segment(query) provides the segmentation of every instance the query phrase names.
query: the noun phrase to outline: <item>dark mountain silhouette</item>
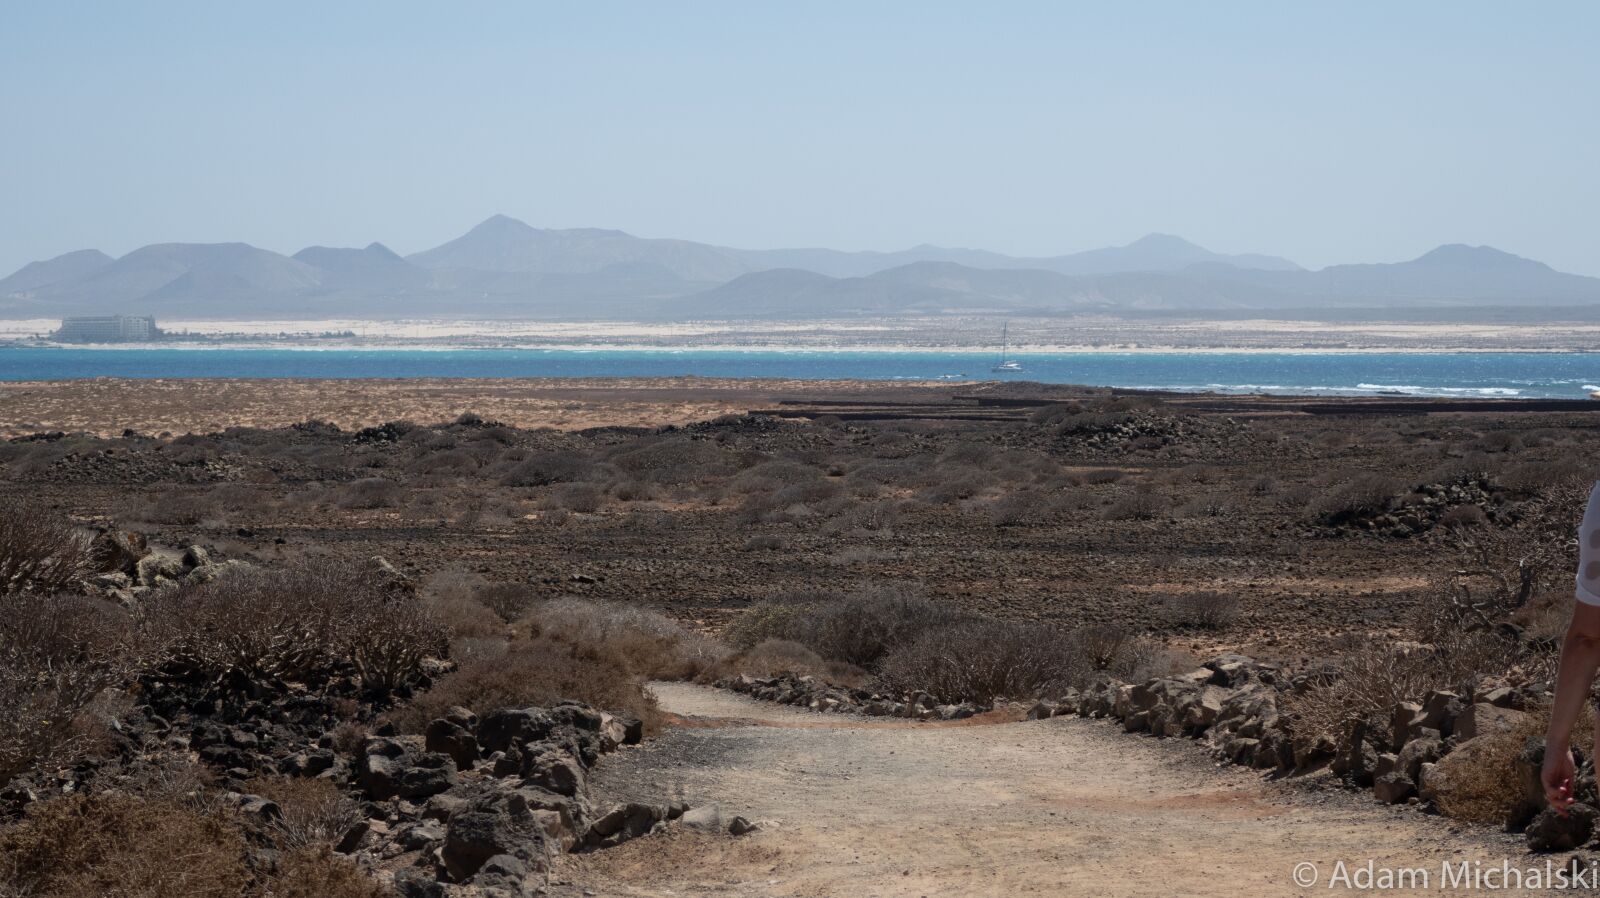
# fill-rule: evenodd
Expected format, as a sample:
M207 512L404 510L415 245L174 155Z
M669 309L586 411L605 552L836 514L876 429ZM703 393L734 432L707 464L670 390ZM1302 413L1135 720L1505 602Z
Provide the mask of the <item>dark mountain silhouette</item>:
M1127 245L1052 257L1013 257L982 250L947 248L924 244L905 251L849 253L826 249L728 250L758 268L786 267L810 270L838 277L859 277L919 262L948 262L981 269L1027 268L1068 274L1089 275L1136 271L1173 271L1204 262L1228 264L1240 268L1270 270L1299 270L1299 266L1288 260L1264 255L1228 255L1215 253L1175 236L1152 234Z
M1029 260L978 250L921 246L895 253L849 253L823 249L737 250L678 240L642 239L612 229L543 230L497 215L456 240L404 259L378 242L362 248L307 247L291 258L243 244L161 244L144 247L115 260L90 249L31 264L0 282L0 313L20 317L107 313L219 318L286 317L451 317L668 320L679 318L787 318L993 312L1058 314L1092 310L1212 311L1492 307L1513 310L1526 321L1544 306L1600 304L1600 279L1557 272L1545 264L1486 247L1445 245L1406 263L1340 265L1309 272L1273 256L1218 254L1172 235L1151 235L1124 246Z
M322 287L364 290L411 290L431 286L432 278L428 272L410 263L382 244L374 242L364 249L312 246L297 252L292 258L318 270L320 283Z
M493 216L461 237L433 249L411 255L409 261L428 269L454 268L491 271L517 271L551 273L594 273L618 264L656 264L689 282L721 283L752 269L720 248L682 240L638 238L621 231L597 229L542 230L503 215Z
M21 295L42 287L90 275L113 262L111 257L96 249L77 250L48 260L30 263L0 282L0 297Z
M1547 265L1489 247L1448 244L1406 262L1337 265L1310 272L1268 272L1234 269L1208 270L1209 276L1231 283L1245 282L1322 302L1346 305L1446 306L1462 304L1524 306L1600 303L1600 279L1558 272Z
M1104 248L1056 257L1021 260L1035 267L1065 274L1094 275L1130 272L1178 271L1196 264L1217 263L1248 270L1301 271L1300 267L1286 259L1258 254L1230 255L1216 253L1176 236L1161 234L1151 234L1124 246Z
M84 276L38 287L34 297L64 314L105 313L109 312L249 316L254 308L278 310L287 299L312 293L320 283L317 269L278 254L239 243L216 244L156 244L138 249Z

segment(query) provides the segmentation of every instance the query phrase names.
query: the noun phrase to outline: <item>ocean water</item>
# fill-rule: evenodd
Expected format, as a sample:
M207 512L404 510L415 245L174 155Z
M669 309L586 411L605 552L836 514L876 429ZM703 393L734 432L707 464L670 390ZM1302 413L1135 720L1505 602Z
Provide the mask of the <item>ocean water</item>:
M964 381L1002 379L1124 387L1241 393L1371 395L1388 393L1448 397L1581 398L1600 388L1600 353L1043 353L1018 355L1024 373L993 374L994 353L849 351L553 350L503 349L437 350L121 349L0 348L0 381L100 378L374 378L657 377L684 376L821 380L839 379Z

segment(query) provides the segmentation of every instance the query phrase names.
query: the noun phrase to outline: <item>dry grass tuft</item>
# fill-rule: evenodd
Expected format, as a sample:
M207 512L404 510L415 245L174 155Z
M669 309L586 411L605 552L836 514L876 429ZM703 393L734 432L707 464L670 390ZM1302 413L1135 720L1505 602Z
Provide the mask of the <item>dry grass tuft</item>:
M195 810L181 805L114 792L91 796L75 796L41 803L19 824L0 832L0 883L13 894L52 898L100 898L113 894L125 898L237 898L248 893L250 877L244 862L247 844L239 828L223 815Z

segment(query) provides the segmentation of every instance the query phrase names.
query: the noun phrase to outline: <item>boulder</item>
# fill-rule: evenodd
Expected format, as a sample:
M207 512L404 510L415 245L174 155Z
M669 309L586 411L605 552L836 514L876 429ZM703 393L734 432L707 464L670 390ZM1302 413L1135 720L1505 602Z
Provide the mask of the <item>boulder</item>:
M583 769L576 759L566 753L558 751L547 751L536 755L529 756L523 772L524 779L529 783L559 795L574 796L583 788L585 778Z
M1057 715L1056 704L1046 700L1040 700L1030 707L1026 714L1026 719L1031 720L1039 720L1048 719Z
M144 536L131 531L109 530L98 534L89 545L89 554L94 570L98 573L117 573L133 578L137 572L138 562L150 552Z
M192 545L185 549L180 559L181 565L187 569L192 569L206 566L212 563L209 554L203 547Z
M185 569L178 559L151 554L140 559L136 565L134 579L136 584L148 588L153 588L172 583L184 575Z
M517 793L488 792L475 798L464 808L450 816L439 857L450 876L459 882L474 876L493 858L505 854L523 863L527 870L542 874L548 871L552 850L543 828L525 798Z
M679 821L682 826L704 832L721 832L725 827L720 805L710 804L689 810L683 814Z
M1415 783L1419 775L1422 764L1436 762L1443 753L1443 744L1438 738L1424 737L1411 740L1404 745L1398 754L1396 768Z
M471 730L460 723L446 718L438 718L429 723L424 733L426 751L449 755L460 770L470 770L477 762L479 755L479 749L477 741Z
M670 805L666 806L630 802L615 807L590 825L583 841L585 846L591 848L611 847L650 832L656 824L681 816L687 809Z
M1374 782L1373 790L1375 798L1382 802L1391 804L1403 802L1413 795L1415 791L1415 782L1400 771L1393 771L1377 777Z
M488 753L507 750L531 742L541 741L550 735L558 724L546 710L538 708L520 709L501 709L484 714L478 724L476 737L482 751Z
M1412 721L1422 713L1422 706L1415 702L1400 702L1393 707L1390 719L1391 727L1390 748L1397 751L1408 741L1414 737L1412 733Z
M414 753L398 739L383 737L368 738L356 767L356 778L360 787L376 800L395 798L415 799L426 798L446 791L456 784L455 765L448 755L432 752Z
M1571 805L1564 815L1555 809L1547 807L1538 813L1525 829L1526 844L1531 851L1541 852L1568 851L1586 844L1594 834L1596 819L1600 814L1590 805L1580 802Z
M627 715L615 715L602 712L600 733L606 750L610 751L621 745L631 745L641 743L643 736L643 724L638 718Z
M530 870L528 865L518 858L508 855L498 855L485 862L473 879L473 884L485 898L520 898L544 894L543 884L547 878L543 870Z
M1530 718L1528 713L1516 710L1486 701L1480 701L1467 706L1456 720L1454 730L1455 737L1463 742L1482 735L1500 733L1512 733L1525 726Z
M1428 693L1421 704L1421 708L1408 724L1407 731L1407 740L1414 739L1424 729L1437 730L1444 738L1452 734L1454 722L1464 708L1464 704L1458 693L1445 690L1435 690Z

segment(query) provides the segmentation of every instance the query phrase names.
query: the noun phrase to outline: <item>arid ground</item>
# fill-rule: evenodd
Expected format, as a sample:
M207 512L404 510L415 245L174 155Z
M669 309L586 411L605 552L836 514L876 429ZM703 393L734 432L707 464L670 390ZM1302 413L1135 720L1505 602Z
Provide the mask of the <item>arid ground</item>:
M786 593L867 585L906 585L964 608L1014 618L1114 624L1162 634L1177 648L1202 654L1222 647L1295 663L1356 634L1404 634L1419 600L1462 563L1460 529L1437 524L1449 506L1474 503L1507 516L1549 482L1595 474L1600 403L1452 403L1127 395L1065 386L683 381L97 381L0 385L0 431L17 438L7 447L0 492L43 497L82 521L137 526L162 544L206 543L230 557L268 559L307 552L384 558L424 576L455 568L495 581L530 582L546 592L645 604L712 627L753 602ZM1425 508L1401 527L1361 521L1361 490L1413 494L1415 486L1485 482ZM1175 626L1163 603L1172 595L1221 591L1238 599L1238 615L1222 630ZM389 420L436 426L366 430Z
M40 506L89 530L137 532L156 547L201 547L207 572L233 560L270 573L310 560L351 572L381 555L442 616L455 671L390 713L414 734L460 703L482 712L520 700L515 669L545 678L538 701L549 705L570 687L595 706L640 709L660 735L595 767L596 801L713 802L762 826L751 838L709 837L681 827L592 854L561 856L554 886L576 895L733 895L1292 894L1291 864L1519 857L1517 842L1480 825L1395 813L1323 777L1335 744L1295 743L1317 775L1276 784L1241 768L1223 768L1193 745L1149 742L1086 719L1022 721L1020 709L931 724L796 712L686 683L656 685L660 708L634 700L641 677L710 680L761 659L806 657L810 670L911 692L960 639L1012 654L1064 635L1045 660L1061 671L1019 695L991 685L946 688L949 702L1036 697L1113 672L1126 683L1179 674L1224 651L1252 655L1287 720L1348 739L1345 701L1368 717L1462 680L1451 720L1473 701L1518 715L1496 744L1514 754L1536 717L1569 599L1573 525L1600 466L1600 402L1361 400L1169 395L1060 386L688 381L102 381L0 385L0 504ZM171 594L140 562L135 594L124 579L97 587L130 607ZM863 648L857 636L885 611L923 615ZM1517 797L1509 754L1482 790L1492 804ZM1344 683L1370 691L1330 698L1325 713L1300 698ZM576 682L552 645L611 679ZM1396 740L1444 751L1438 731L1419 724ZM1429 659L1390 695L1388 667ZM1092 666L1087 647L1109 638L1121 647Z

